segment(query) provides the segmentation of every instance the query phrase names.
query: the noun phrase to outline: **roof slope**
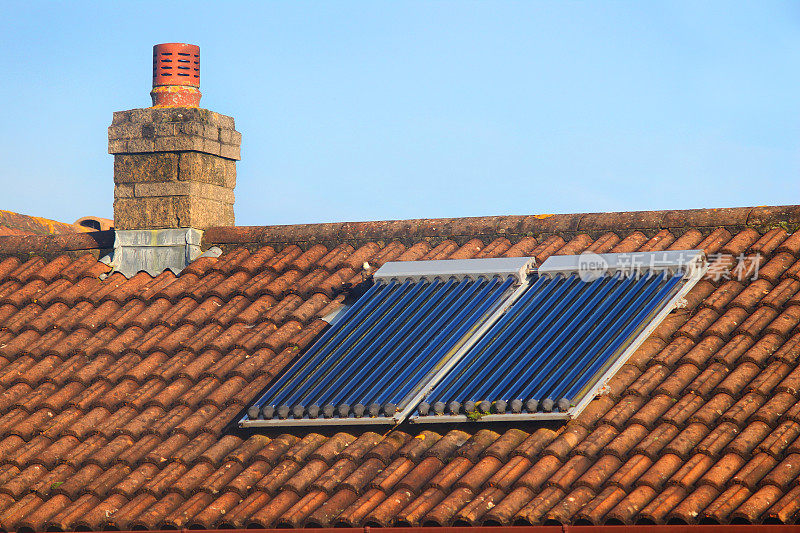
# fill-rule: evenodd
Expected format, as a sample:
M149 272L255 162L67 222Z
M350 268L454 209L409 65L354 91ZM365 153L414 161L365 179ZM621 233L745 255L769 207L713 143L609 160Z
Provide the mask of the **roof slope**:
M30 216L8 211L0 210L0 236L21 235L30 235L32 234L41 235L83 232L91 231L88 228L75 224L64 223L38 217Z
M92 253L75 252L109 240L107 235L28 243L42 254L20 260L25 243L17 237L0 238L0 294L0 526L6 530L44 530L390 524L475 524L729 522L795 522L800 506L800 232L790 235L800 221L800 206L792 207L385 222L208 230L204 238L226 250L220 258L199 258L177 277L168 271L154 278L142 272L129 280L116 273L101 280L107 269ZM689 293L687 307L671 314L577 419L564 426L528 422L502 426L463 425L429 428L406 425L385 434L355 428L323 434L297 430L259 434L231 430L241 413L278 371L326 325L319 318L339 303L342 284L363 280L363 263L377 266L387 261L533 255L540 261L553 254L693 248L760 261L758 281L704 280Z

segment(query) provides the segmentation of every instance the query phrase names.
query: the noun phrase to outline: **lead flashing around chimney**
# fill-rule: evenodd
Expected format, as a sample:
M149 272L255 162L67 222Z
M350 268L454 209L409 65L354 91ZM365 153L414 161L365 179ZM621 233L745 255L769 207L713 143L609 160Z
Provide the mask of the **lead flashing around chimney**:
M190 263L202 254L200 247L203 231L192 228L181 228L177 229L139 230L115 230L114 254L105 261L113 267L113 272L119 272L129 278L142 271L155 276L168 269L177 275Z

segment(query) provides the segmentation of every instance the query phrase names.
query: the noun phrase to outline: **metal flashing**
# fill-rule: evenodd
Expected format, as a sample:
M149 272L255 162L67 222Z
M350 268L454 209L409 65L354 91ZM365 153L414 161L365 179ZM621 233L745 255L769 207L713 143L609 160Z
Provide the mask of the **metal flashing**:
M511 258L497 258L449 260L406 261L389 262L380 267L374 274L374 279L390 280L395 279L402 281L408 280L417 281L421 279L432 279L436 277L453 277L457 279L469 278L475 280L479 277L501 277L514 276L517 282L521 283L529 271L533 270L535 263L535 258L529 257L515 257Z
M203 253L200 248L203 232L193 228L178 228L176 229L139 230L115 230L114 253L109 259L109 263L113 268L113 272L119 272L129 278L140 272L146 272L154 277L166 270L170 270L177 275L190 263Z

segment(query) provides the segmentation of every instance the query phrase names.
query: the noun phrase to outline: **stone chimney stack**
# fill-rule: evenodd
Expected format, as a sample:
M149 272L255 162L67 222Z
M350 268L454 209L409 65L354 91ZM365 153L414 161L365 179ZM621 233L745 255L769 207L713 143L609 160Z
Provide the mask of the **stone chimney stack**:
M199 107L201 94L199 88L200 61L198 45L167 43L153 46L153 72L152 107L115 112L109 130L109 153L114 155L114 225L116 230L146 230L192 228L201 230L214 226L234 226L234 190L236 179L236 161L240 159L241 134L235 130L233 118Z

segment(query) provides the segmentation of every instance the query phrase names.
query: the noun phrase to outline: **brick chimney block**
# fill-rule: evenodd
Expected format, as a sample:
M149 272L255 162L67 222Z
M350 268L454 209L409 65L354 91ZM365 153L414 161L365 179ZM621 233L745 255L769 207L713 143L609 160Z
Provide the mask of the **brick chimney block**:
M214 226L234 226L234 189L236 181L236 161L240 159L241 134L236 131L233 118L199 107L155 107L116 112L109 128L109 153L114 155L114 224L116 229L208 228Z

